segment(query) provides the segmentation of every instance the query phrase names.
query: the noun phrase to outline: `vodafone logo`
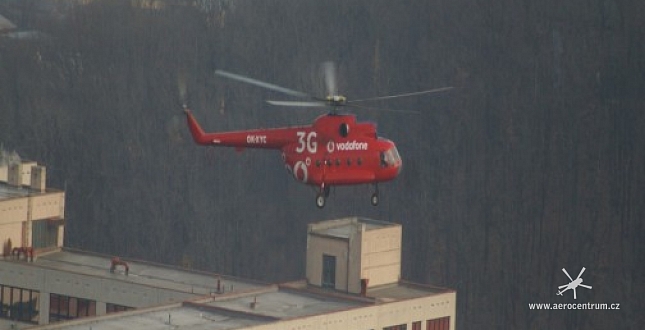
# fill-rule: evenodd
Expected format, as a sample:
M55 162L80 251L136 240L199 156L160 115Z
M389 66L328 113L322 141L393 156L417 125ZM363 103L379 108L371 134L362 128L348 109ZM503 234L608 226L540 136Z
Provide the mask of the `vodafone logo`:
M308 172L306 163L302 161L298 161L294 166L293 173L293 175L295 179L306 183L308 178Z
M329 141L327 144L327 150L330 154L331 153L334 151L335 147L335 145L333 141Z
M355 140L353 141L349 141L335 144L335 148L340 151L368 150L368 143L364 142L359 142Z
M334 141L329 141L326 146L328 153L332 153L336 150L343 151L364 151L368 150L368 143L364 142L359 142L355 140L350 141L334 143Z

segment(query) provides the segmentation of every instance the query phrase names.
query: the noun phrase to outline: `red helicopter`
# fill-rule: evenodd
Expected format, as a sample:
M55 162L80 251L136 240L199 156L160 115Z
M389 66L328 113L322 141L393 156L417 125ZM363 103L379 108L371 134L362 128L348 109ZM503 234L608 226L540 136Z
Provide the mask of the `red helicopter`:
M298 181L318 188L316 199L316 207L323 208L332 186L367 184L374 184L374 192L371 197L371 204L375 206L379 203L378 184L395 179L401 171L402 160L393 141L377 136L376 125L370 122L357 122L355 115L338 113L338 108L346 106L358 108L365 108L354 103L432 93L448 90L453 87L447 87L418 92L356 100L349 100L344 96L338 94L335 87L335 67L331 62L323 63L323 72L329 95L324 98L315 97L308 94L221 70L214 72L219 76L255 85L295 97L309 99L305 101L266 101L270 104L281 106L314 107L331 107L331 112L318 117L312 125L305 126L209 133L204 131L184 102L184 108L189 129L195 142L201 145L221 147L274 149L280 150L287 170ZM394 111L402 110L380 109Z

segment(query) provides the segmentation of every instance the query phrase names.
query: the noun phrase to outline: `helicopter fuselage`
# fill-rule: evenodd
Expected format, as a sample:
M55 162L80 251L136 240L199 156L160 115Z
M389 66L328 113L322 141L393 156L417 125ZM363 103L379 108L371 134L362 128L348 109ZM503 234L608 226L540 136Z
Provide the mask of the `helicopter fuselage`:
M231 147L239 149L252 148L273 149L280 150L286 169L297 181L318 187L328 195L329 186L365 184L374 184L391 180L397 177L401 170L402 162L395 145L392 141L377 136L376 125L370 122L357 123L355 115L343 114L331 114L318 117L312 125L280 128L247 130L213 133L205 133L190 111L186 110L188 124L194 141L201 145L224 147ZM378 197L373 197L373 204L378 203Z

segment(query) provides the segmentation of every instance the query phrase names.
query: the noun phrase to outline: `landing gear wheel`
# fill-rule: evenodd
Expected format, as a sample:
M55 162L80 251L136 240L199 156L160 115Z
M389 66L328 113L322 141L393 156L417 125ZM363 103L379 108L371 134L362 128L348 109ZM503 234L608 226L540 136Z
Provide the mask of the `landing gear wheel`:
M377 206L379 202L379 195L377 193L373 193L375 194L372 194L371 199L371 203L373 206Z
M322 209L325 205L325 196L322 194L318 194L316 197L316 204L318 208Z

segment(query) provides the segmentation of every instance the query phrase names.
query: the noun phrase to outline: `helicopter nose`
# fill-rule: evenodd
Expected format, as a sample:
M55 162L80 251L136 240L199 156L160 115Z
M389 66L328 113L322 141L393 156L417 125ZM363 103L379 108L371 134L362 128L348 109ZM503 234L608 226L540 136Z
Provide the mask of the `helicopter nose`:
M386 175L388 178L388 180L392 180L396 178L401 173L402 167L402 163L400 160L395 163L389 165L386 170Z
M380 153L382 170L383 175L385 180L391 180L395 178L400 174L402 166L402 161L400 156L394 144L392 143L385 150Z

